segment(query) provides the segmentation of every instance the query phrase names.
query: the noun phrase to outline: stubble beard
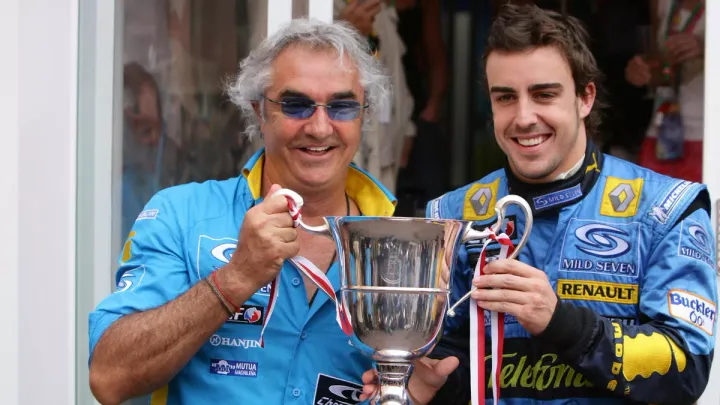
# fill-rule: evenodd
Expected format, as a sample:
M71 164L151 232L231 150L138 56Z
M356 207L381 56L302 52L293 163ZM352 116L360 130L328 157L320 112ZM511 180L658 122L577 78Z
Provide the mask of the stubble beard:
M545 179L546 182L551 182L555 179L546 179L549 176L556 171L567 157L566 155L570 153L578 140L580 129L580 120L579 109L576 104L575 108L576 112L576 123L573 138L568 149L565 153L555 153L550 155L548 162L542 171L538 172L526 172L518 162L511 158L509 158L511 165L520 176L533 181Z

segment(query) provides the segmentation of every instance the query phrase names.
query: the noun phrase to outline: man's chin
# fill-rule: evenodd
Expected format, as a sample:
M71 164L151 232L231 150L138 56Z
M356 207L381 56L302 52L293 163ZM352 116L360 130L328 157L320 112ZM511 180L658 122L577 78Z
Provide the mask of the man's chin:
M554 170L546 165L539 165L535 162L531 163L516 163L512 165L516 176L525 181L532 183L539 183L552 181L551 176Z

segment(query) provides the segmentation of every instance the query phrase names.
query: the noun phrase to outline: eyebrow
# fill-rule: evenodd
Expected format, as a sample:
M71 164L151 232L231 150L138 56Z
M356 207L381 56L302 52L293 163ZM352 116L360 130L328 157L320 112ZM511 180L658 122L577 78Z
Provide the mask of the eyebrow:
M331 95L330 99L355 99L356 95L352 90L336 92ZM312 99L311 97L304 93L294 90L288 89L283 91L278 95L281 97L298 97Z
M536 84L532 85L527 89L530 91L548 90L553 89L561 89L563 88L562 84L558 83L542 83L540 84Z
M504 86L493 86L489 89L491 93L515 93L515 91L513 88Z
M538 84L534 84L528 87L528 90L532 92L534 91L554 89L562 89L562 84L558 83L540 83ZM502 86L493 86L489 89L491 93L515 93L516 91L512 87Z

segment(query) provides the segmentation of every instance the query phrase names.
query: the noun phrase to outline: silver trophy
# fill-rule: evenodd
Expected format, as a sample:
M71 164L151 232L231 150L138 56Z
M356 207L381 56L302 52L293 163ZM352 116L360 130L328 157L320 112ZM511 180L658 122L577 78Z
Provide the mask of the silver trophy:
M326 236L335 240L341 271L341 300L350 317L353 330L351 341L354 347L377 362L379 390L371 402L382 405L412 405L406 385L413 370L412 361L430 353L441 338L446 315L454 316L454 308L469 298L470 292L450 307L450 289L458 248L468 241L485 239L492 234L491 230L478 231L471 227L472 222L460 220L389 217L341 216L325 218L325 225L309 226L299 221L299 225L308 232ZM498 230L504 224L506 208L513 203L519 205L524 212L526 221L522 238L509 258L515 258L526 242L532 226L531 210L526 201L514 194L500 199L496 205L497 220L492 229Z

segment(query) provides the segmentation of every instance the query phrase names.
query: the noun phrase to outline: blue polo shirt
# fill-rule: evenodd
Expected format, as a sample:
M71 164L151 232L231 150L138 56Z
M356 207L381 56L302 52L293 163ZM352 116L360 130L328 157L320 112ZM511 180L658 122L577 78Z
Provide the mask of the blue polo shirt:
M309 307L301 273L286 260L281 271L280 294L270 322L265 332L265 348L260 348L259 339L269 298L269 285L256 292L201 348L168 384L149 396L147 401L152 405L205 404L264 404L356 404L360 393L362 373L373 366L372 362L349 344L349 340L337 324L334 303L324 294L319 292ZM117 287L115 292L103 300L89 317L90 359L98 341L106 329L122 316L159 307L176 298L214 271L227 263L236 247L238 234L246 211L261 200L260 192L264 155L261 149L247 163L242 176L228 180L181 185L161 191L150 200L135 222L122 252L116 277ZM347 192L365 215L392 216L396 202L390 192L363 170L351 164L346 185ZM327 274L335 289L339 290L339 269L336 261Z

